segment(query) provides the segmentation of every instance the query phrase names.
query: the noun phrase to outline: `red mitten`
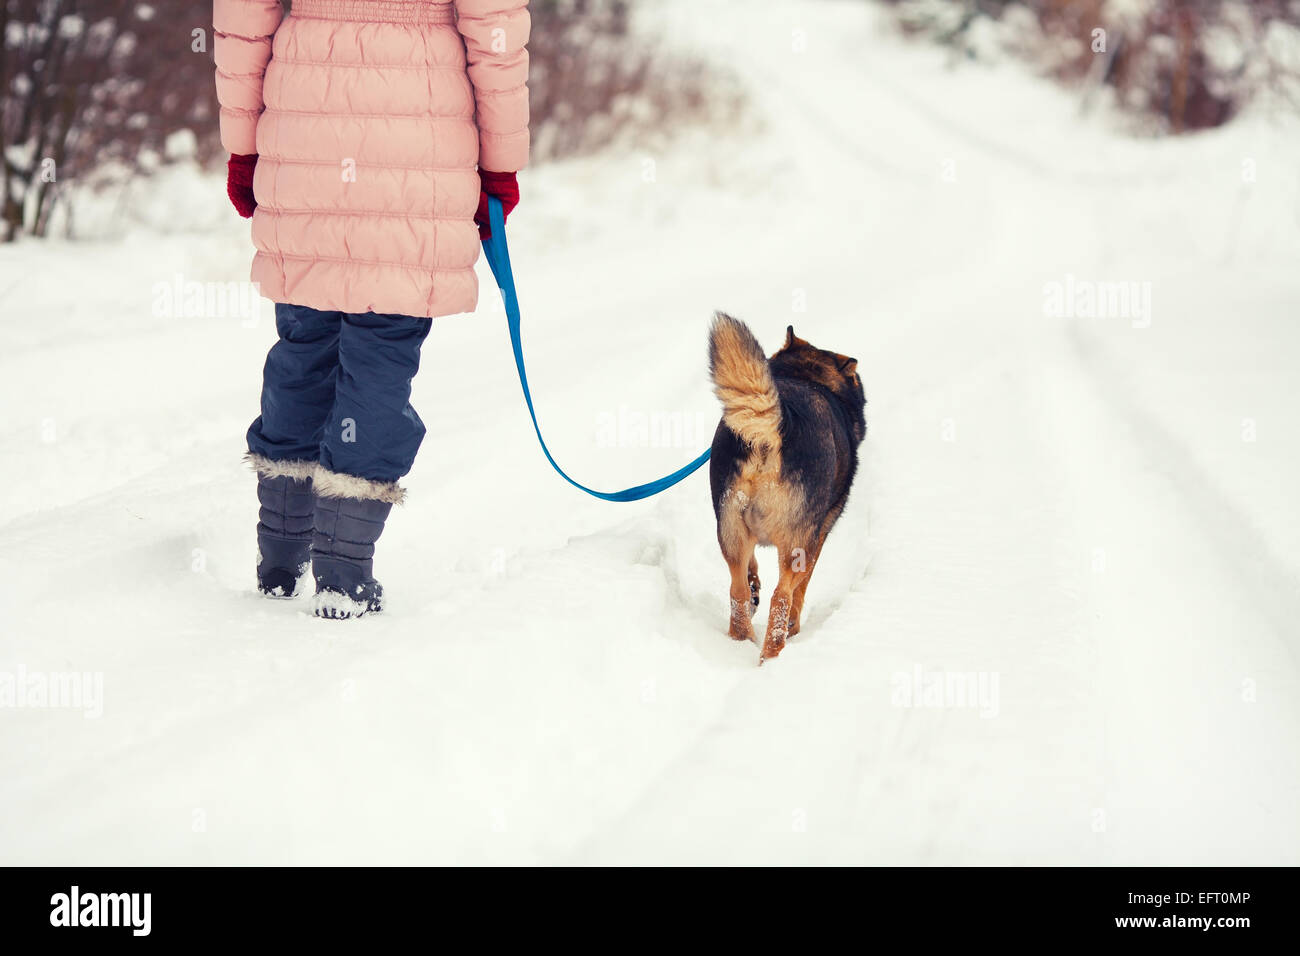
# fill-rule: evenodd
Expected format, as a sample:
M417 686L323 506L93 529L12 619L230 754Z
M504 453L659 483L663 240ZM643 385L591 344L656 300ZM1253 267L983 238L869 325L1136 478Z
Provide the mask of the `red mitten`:
M228 165L228 196L241 217L250 219L257 205L253 190L253 179L255 166L258 158L258 154L242 155L231 155Z
M479 227L480 239L486 240L491 238L490 217L488 203L489 195L497 198L502 202L504 218L508 217L511 212L518 204L520 196L516 173L499 173L480 169L481 190L478 208L474 218Z

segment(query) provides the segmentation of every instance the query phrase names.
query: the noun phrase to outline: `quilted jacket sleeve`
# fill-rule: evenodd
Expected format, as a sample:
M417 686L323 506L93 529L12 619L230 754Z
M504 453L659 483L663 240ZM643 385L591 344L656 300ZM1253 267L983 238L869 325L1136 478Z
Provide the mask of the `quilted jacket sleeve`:
M256 141L257 121L263 109L263 77L272 52L272 38L283 16L282 0L214 0L213 16L217 95L220 105L220 128L222 144L231 154L252 154L257 152Z
M480 143L479 166L497 172L516 172L527 164L529 149L528 54L526 49L531 24L527 0L455 0L458 29L465 41L469 77L475 94Z

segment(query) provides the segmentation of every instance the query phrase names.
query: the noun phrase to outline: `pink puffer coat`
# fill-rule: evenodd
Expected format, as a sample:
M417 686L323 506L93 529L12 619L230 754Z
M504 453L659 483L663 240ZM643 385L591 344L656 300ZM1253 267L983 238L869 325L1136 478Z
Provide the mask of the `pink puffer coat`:
M259 153L253 185L258 204L251 229L256 250L251 276L268 299L330 311L393 313L430 317L474 310L477 299L478 232L473 221L480 190L476 164L496 172L515 172L526 164L529 149L526 45L531 27L526 0L292 0L292 13L282 21L281 0L214 0L215 55L223 146L233 154Z

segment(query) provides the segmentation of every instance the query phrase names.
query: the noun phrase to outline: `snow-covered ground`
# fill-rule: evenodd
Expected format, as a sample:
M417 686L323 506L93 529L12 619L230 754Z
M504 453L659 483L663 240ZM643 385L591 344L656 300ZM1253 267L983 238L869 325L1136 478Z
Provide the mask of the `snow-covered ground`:
M716 546L704 473L649 502L615 506L582 496L551 473L530 431L496 297L486 294L477 316L436 321L415 392L429 435L376 560L391 602L384 616L346 624L313 620L303 602L266 602L252 591L254 482L240 462L272 323L155 315L160 282L243 280L250 256L246 223L226 215L221 181L158 183L151 225L112 242L23 244L0 250L0 468L0 677L89 674L83 707L0 706L0 862L51 863L1299 863L1300 430L1296 430L1300 215L1296 128L1259 115L1197 138L1137 142L1015 65L946 67L943 53L893 37L867 3L695 0L658 7L669 37L739 71L762 128L684 136L664 154L615 153L527 172L511 233L534 396L553 452L580 480L618 488L668 472L705 448L717 410L705 376L704 331L715 307L745 318L773 349L790 322L804 338L859 357L870 404L863 474L812 581L805 629L770 667L725 636L727 573ZM1055 306L1104 282L1137 283L1126 314L1088 318ZM643 446L640 419L678 425Z

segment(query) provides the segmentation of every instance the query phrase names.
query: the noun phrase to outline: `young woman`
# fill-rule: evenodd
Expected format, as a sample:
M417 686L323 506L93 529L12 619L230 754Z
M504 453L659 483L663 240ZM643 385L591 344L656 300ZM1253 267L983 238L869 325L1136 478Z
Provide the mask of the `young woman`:
M528 0L293 0L287 17L279 0L214 0L215 55L222 141L230 155L228 193L240 215L252 218L253 279L275 304L279 340L267 355L259 416L248 430L248 458L259 476L258 585L269 596L292 596L309 564L316 584L315 614L345 619L381 610L382 589L372 573L374 548L426 431L408 400L432 317L475 310L478 239L488 237L487 196L500 197L507 213L519 202L515 174L528 160Z

